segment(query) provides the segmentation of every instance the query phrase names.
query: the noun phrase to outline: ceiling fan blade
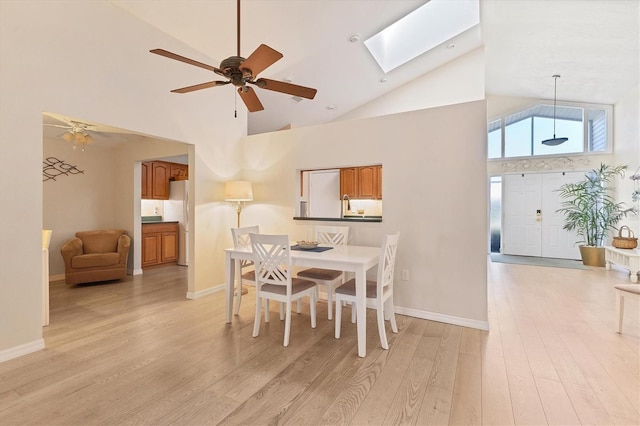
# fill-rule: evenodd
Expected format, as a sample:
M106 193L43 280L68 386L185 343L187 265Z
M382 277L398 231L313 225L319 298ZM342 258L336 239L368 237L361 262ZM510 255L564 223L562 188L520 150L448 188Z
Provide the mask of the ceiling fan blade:
M261 78L252 83L263 89L284 93L309 99L313 99L317 93L317 89L302 86L270 79Z
M240 96L250 112L254 112L264 110L264 108L257 96L255 92L250 86L246 86L238 88L238 92Z
M43 123L43 126L53 127L67 129L71 129L74 127L70 126L63 125L51 124Z
M208 88L213 87L229 84L229 81L210 81L212 82L203 83L191 86L181 88L177 89L171 90L172 93L186 93L194 91Z
M241 69L249 69L253 77L258 76L256 75L273 64L283 57L281 53L264 44L261 44L240 66Z
M199 67L215 72L220 75L224 76L224 73L219 69L215 67L193 60L174 53L168 51L163 49L154 49L149 52L172 59L180 61L185 63Z

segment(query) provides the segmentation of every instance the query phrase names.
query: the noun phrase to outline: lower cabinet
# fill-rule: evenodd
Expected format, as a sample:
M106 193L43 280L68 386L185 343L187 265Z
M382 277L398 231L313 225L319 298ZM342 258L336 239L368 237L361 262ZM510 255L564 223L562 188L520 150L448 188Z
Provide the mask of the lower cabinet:
M178 257L178 223L159 223L155 224L142 224L142 267L145 268L169 264L176 264Z

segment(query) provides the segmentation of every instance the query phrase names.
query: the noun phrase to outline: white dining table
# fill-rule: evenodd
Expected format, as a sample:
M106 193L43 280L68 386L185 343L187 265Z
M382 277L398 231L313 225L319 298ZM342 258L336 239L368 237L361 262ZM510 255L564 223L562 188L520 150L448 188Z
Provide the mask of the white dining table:
M313 267L338 270L354 273L356 282L356 301L358 353L360 357L366 357L366 272L378 264L380 252L380 248L376 247L345 245L339 245L322 252L318 252L302 250L291 250L292 265L296 266L313 268ZM232 321L232 313L234 290L234 280L239 261L245 259L253 259L253 254L250 247L232 248L225 249L226 319L227 324Z

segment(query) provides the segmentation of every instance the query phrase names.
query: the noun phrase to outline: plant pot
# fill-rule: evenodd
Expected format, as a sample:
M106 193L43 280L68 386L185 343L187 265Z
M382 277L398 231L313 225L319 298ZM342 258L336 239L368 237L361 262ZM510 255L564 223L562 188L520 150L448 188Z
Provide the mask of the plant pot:
M582 259L583 264L586 266L590 266L605 267L605 252L604 247L588 246L581 245L579 248Z

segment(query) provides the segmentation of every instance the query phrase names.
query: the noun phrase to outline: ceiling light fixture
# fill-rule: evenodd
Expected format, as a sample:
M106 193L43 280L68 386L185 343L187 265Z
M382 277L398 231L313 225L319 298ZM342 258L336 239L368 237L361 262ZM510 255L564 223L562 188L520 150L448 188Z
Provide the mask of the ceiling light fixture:
M555 132L556 110L556 97L557 79L560 78L560 75L553 75L554 81L554 95L553 118L553 138L544 140L541 143L548 146L556 146L568 141L568 137L563 137L557 138Z
M73 144L73 150L80 146L82 151L85 151L85 147L89 144L94 142L94 139L83 129L79 127L74 127L62 135L62 138L66 141Z

